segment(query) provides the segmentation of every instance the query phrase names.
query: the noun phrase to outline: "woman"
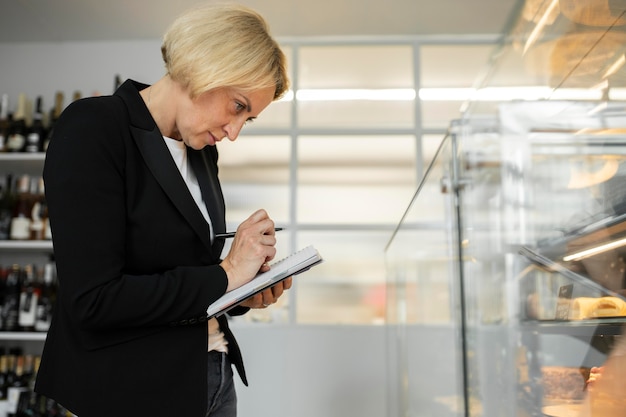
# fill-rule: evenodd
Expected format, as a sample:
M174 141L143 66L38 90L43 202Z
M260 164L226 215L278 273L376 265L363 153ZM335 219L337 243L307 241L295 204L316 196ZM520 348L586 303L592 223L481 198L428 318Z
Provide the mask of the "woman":
M220 296L252 279L275 255L274 223L264 210L256 211L238 227L230 252L221 260L224 241L214 235L225 231L224 202L217 178L217 153L215 144L225 138L234 141L245 123L254 119L273 101L282 96L288 87L284 56L258 13L235 5L213 5L191 10L177 19L165 34L162 49L167 74L150 87L128 79L112 96L84 99L69 105L58 121L47 152L44 175L59 283L57 307L45 345L35 391L58 402L80 417L119 416L171 417L236 416L236 400L230 363L235 365L243 382L247 383L239 348L224 316L207 319L206 308ZM233 316L274 303L292 283L288 280L255 296L229 312Z

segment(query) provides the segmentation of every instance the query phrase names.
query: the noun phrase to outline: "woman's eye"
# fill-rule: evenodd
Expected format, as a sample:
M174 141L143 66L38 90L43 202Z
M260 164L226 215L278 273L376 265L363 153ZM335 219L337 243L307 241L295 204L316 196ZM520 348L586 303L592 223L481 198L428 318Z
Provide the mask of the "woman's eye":
M236 102L236 112L239 113L245 110L246 108L247 107L243 104L238 102Z

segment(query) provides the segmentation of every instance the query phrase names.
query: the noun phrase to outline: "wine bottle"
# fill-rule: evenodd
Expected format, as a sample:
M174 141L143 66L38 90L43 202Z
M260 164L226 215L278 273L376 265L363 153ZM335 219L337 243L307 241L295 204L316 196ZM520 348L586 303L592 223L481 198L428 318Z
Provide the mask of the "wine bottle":
M23 152L26 142L26 112L27 100L25 94L20 94L18 97L17 109L13 115L13 119L9 127L9 133L6 146L8 152Z
M47 151L47 149L50 139L52 136L55 124L62 112L64 103L64 96L63 92L58 91L55 95L55 102L50 114L49 127L46 137L43 144L43 152Z
M8 94L3 94L0 99L0 152L6 152L7 148L6 148L9 132L10 123L9 118L9 98Z
M11 379L10 383L7 390L7 397L8 403L7 412L7 416L12 417L16 417L16 415L20 402L24 395L28 394L29 390L28 386L24 383L24 379L23 375L24 371L24 355L15 353L14 368L13 372L9 374Z
M33 178L35 182L31 184L31 189L34 189L32 200L31 218L30 227L30 240L42 240L47 239L50 234L47 214L48 216L47 206L45 198L44 185L43 179L41 176L37 178Z
M8 381L8 357L5 349L2 349L0 356L0 416L7 416L8 399L7 401Z
M41 292L41 290L36 281L36 272L33 265L25 265L23 269L23 280L20 293L18 323L20 330L30 332L35 331L36 314L38 302Z
M30 237L30 228L32 212L32 197L30 191L31 187L29 175L25 174L18 178L17 185L17 194L12 216L10 228L10 239L15 240L28 240Z
M55 276L54 278L55 265L53 262L49 262L44 266L43 273L43 281L41 290L41 294L38 300L35 323L35 331L44 332L48 331L50 326L53 308L55 301Z
M8 275L11 270L11 267L0 267L0 331L4 330L5 326L4 325L4 318L3 306L5 305L6 293L6 284ZM1 412L0 415L1 417Z
M34 108L32 124L28 130L28 133L26 137L26 143L24 149L25 152L34 153L42 151L43 147L43 140L45 136L45 129L43 121L42 98L40 95L36 101L35 108Z
M15 200L14 187L14 178L12 174L7 174L6 176L2 177L0 185L0 240L6 240L10 238L10 231L11 221L13 214Z
M7 331L19 331L19 325L18 321L19 317L19 307L22 278L22 268L17 264L13 264L7 276L5 290L5 296L4 303L2 307L3 323L4 325L2 330Z

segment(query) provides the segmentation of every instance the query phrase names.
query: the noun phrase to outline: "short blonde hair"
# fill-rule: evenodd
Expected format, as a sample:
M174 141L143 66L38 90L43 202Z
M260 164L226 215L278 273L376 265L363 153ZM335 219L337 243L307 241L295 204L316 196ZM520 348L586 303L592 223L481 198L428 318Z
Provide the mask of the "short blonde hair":
M278 44L269 33L269 28L263 17L253 10L240 5L230 4L210 4L190 9L175 20L165 34L161 49L167 72L170 77L188 89L192 98L208 91L216 88L231 87L251 91L275 86L275 100L283 96L290 86L286 70L286 58Z

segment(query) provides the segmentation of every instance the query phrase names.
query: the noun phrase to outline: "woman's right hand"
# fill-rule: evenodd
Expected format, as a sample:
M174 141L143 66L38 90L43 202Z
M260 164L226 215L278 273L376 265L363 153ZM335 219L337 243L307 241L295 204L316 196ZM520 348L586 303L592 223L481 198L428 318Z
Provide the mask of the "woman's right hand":
M220 265L225 271L228 277L228 292L248 282L259 273L269 269L268 263L273 259L276 253L275 245L276 241L274 223L265 210L260 209L243 222L238 227L229 252Z

